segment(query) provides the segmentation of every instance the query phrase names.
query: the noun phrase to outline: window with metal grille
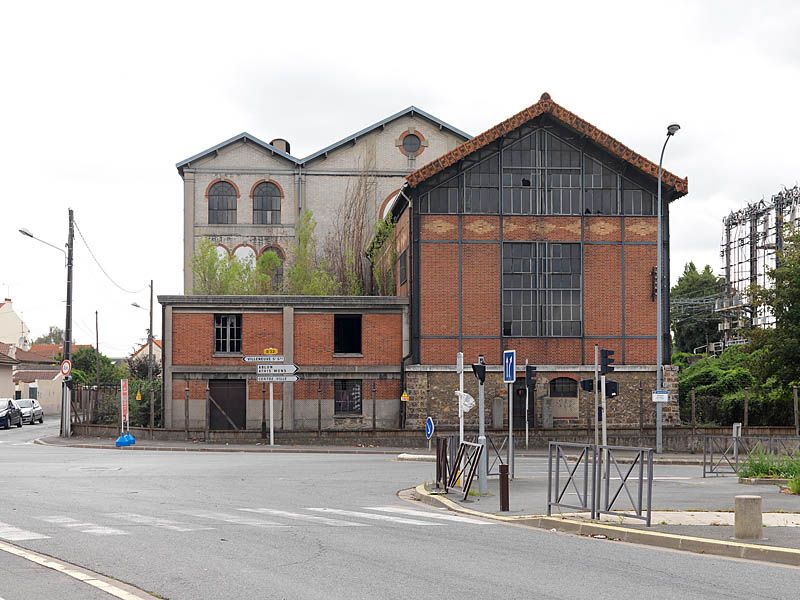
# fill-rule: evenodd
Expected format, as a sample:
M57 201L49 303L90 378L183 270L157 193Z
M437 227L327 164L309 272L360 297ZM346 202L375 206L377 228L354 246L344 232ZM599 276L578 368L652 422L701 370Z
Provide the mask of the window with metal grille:
M550 397L555 397L574 398L578 396L577 387L577 381L570 378L561 377L552 380L549 385L550 389L549 394Z
M253 224L280 224L281 220L281 194L279 188L274 184L270 182L261 182L255 189L253 193Z
M405 250L399 255L398 260L399 282L400 286L401 285L406 283L407 279L407 250Z
M242 316L237 314L214 314L215 338L215 353L241 353L242 329Z
M586 214L607 215L620 215L619 202L619 180L618 175L594 159L584 156L584 205Z
M402 142L402 146L404 151L408 154L413 156L420 150L421 146L421 139L415 134L411 133L404 136Z
M527 243L503 243L503 335L517 337L572 337L581 335L582 326L581 293L581 249L578 243L531 242Z
M237 210L237 196L235 188L228 182L221 181L212 185L208 193L208 205L209 209L208 220L209 224L237 224L236 214Z
M445 214L457 214L459 211L459 191L461 178L457 176L441 184L422 196L420 200L420 213Z
M362 380L346 379L334 379L335 388L334 409L334 415L362 415Z
M503 190L502 197L504 214L534 215L539 214L581 214L581 151L547 132L536 130L530 134L511 144L503 150L502 169Z
M334 317L334 354L360 354L362 350L362 316L359 314L336 314Z
M465 171L464 208L464 213L495 213L499 213L499 155L494 155L475 166Z
M634 215L651 216L657 214L657 201L653 195L635 184L623 178L622 181L622 193L624 212L625 215Z

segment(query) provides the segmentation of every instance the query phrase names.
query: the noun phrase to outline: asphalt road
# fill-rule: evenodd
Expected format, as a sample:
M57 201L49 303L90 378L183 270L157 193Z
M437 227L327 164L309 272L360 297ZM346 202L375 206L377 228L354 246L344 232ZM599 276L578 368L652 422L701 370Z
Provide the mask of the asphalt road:
M569 598L794 598L800 569L681 553L475 520L452 521L453 515L397 499L397 491L434 476L432 463L403 463L382 455L134 452L48 447L26 443L37 437L54 434L54 423L0 432L0 539L91 569L170 599L285 598L355 599L436 597ZM0 552L0 598L7 600L51 597L48 576L27 570Z

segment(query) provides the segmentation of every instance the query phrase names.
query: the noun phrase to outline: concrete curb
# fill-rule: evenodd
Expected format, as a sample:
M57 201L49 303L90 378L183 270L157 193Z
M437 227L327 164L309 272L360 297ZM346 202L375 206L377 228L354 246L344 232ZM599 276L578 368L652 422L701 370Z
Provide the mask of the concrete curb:
M755 485L770 485L783 486L788 484L788 479L780 478L753 478L739 477L738 481L740 484Z
M791 548L775 547L731 541L718 540L628 528L539 515L527 515L510 517L480 512L463 507L449 499L429 492L424 485L419 485L411 491L413 496L423 503L482 518L546 529L586 536L602 535L608 539L662 548L734 558L740 558L800 567L800 550Z
M223 446L217 447L199 446L195 447L185 446L157 446L137 445L124 447L108 446L80 443L56 443L48 442L44 437L33 440L33 444L52 447L92 449L99 450L126 451L177 452L206 452L229 453L296 453L341 454L363 454L393 456L397 456L397 449L389 450L354 448L350 447L317 447L311 448L256 446ZM431 457L434 462L435 457Z
M405 453L402 453L397 456L397 460L401 461L416 462L436 462L436 457L432 455L425 455Z

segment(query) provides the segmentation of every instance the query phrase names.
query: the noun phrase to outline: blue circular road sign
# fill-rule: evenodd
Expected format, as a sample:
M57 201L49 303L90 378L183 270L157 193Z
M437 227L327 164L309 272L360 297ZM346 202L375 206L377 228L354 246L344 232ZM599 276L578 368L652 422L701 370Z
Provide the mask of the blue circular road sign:
M426 437L429 441L433 435L434 431L434 423L432 417L428 416L425 423L425 430Z

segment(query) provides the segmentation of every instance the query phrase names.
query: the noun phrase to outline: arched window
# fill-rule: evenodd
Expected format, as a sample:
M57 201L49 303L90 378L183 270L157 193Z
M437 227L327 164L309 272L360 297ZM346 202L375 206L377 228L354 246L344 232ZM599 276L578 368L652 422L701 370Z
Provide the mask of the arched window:
M280 190L274 183L268 182L262 182L256 186L253 192L253 224L280 224L281 196Z
M560 377L552 380L550 383L550 391L549 396L552 398L576 398L578 394L577 389L577 381L573 379L564 377Z
M252 266L255 266L256 256L255 251L249 246L244 245L237 247L234 251L234 257L244 264Z
M208 204L209 208L208 219L209 224L236 224L237 195L235 187L226 181L220 181L213 184L208 191Z
M224 260L228 258L230 254L228 250L225 246L221 245L218 245L215 247L217 255L220 260Z

